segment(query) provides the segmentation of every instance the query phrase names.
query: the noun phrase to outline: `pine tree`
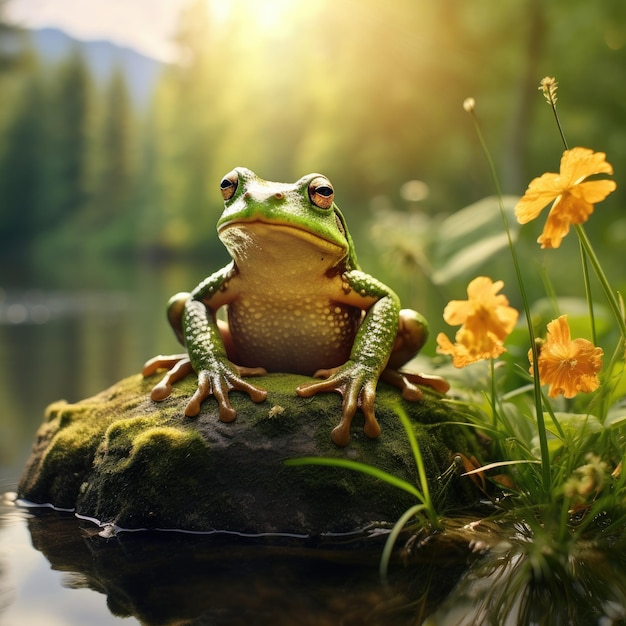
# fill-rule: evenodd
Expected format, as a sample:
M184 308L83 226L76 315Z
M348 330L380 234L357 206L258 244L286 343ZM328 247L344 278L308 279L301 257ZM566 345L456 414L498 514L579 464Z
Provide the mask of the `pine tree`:
M93 205L95 213L92 218L96 225L112 226L116 221L120 225L122 220L127 224L130 211L136 172L135 121L131 106L126 82L121 69L117 68L112 75L105 94L103 117L99 141L96 195Z
M49 109L48 124L49 146L47 156L46 202L47 208L44 222L51 227L69 223L76 220L86 212L88 203L91 199L92 175L92 156L91 146L93 118L92 111L92 85L85 62L80 52L76 50L60 66L55 77L55 88Z
M44 177L45 134L42 116L42 111L45 107L45 94L40 73L36 72L23 82L20 96L15 104L14 112L4 138L4 148L0 162L0 244L4 250L29 243L43 225L44 200L42 196Z

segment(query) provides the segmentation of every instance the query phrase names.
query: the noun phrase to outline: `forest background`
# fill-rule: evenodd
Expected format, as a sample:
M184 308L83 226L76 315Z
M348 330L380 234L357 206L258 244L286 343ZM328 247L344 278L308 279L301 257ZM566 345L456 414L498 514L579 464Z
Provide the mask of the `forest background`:
M92 75L79 46L59 62L40 57L18 30L1 18L5 0L0 2L0 264L63 275L64 266L166 259L200 254L209 268L218 268L227 257L214 232L222 204L218 188L221 177L236 165L245 165L267 180L292 181L313 170L327 174L335 185L337 202L348 218L362 262L386 245L395 266L428 272L433 241L445 239L444 218L494 192L471 121L460 105L467 96L476 98L478 115L497 164L504 194L521 195L531 177L557 169L562 149L550 112L536 88L543 75L555 75L559 83L559 110L572 144L604 151L618 174L626 169L626 4L620 0L591 3L581 0L520 0L495 3L490 0L317 1L285 3L281 24L264 23L248 2L233 0L229 14L216 16L206 2L194 0L180 15L176 39L177 59L165 65L149 101L139 106L130 97L123 73L117 70L104 85ZM605 253L621 250L626 242L626 219L622 210L626 185L619 185L589 226ZM394 236L374 229L388 215L400 215ZM529 229L529 242L539 234Z

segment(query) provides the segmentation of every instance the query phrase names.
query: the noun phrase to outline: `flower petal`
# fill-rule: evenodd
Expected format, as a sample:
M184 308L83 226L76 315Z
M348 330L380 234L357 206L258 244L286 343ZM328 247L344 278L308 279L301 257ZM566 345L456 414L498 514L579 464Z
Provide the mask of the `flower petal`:
M444 309L443 316L444 321L450 325L454 326L462 324L465 322L472 309L470 302L466 300L465 301L457 300L453 300L448 303Z
M488 277L480 276L475 278L468 284L467 293L470 300L476 300L482 302L486 302L497 294L504 286L504 282L500 280L494 282ZM505 296L500 296L505 298Z
M561 316L547 324L548 341L553 343L566 344L571 340L571 336L566 314Z
M587 148L576 147L572 149L564 151L561 159L560 168L560 175L565 185L569 187L579 183L586 178L592 175L602 173L609 174L613 174L613 168L606 160L606 154L601 152L595 152Z
M595 180L583 182L577 185L572 189L572 193L584 199L586 202L594 204L603 200L612 192L616 189L617 185L615 181L606 179L602 180Z
M552 173L545 173L540 177L533 179L529 185L527 190L514 209L517 219L520 224L525 224L534 219L540 214L541 210L560 195L564 188L559 175Z

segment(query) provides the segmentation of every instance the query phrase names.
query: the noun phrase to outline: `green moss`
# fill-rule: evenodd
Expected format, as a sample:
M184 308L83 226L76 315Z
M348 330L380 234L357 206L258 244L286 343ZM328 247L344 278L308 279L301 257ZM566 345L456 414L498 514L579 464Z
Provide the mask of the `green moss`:
M97 509L99 519L104 522L116 523L122 519L125 526L130 524L134 527L153 526L160 519L173 518L182 511L189 508L197 494L198 484L210 482L213 467L207 446L196 430L155 425L155 418L137 418L116 422L106 432L94 464L97 479L84 483L81 494L82 502Z
M198 418L184 417L184 406L196 387L195 376L177 383L171 397L159 404L150 400L149 391L158 378L145 381L139 376L130 377L92 398L76 404L57 403L49 407L19 487L20 497L67 508L75 507L80 514L125 527L173 527L200 530L220 529L247 532L320 532L353 530L374 520L394 521L413 501L412 497L372 477L343 469L315 467L285 467L284 460L306 456L347 458L367 463L415 483L418 475L404 429L394 410L400 400L396 390L380 384L375 408L383 432L378 440L370 440L362 433L362 415L355 416L350 445L338 449L329 437L341 414L341 398L336 392L301 399L294 390L309 378L275 374L252 381L268 390L268 399L255 405L245 393L232 392L231 401L238 418L228 425L219 421L215 399L207 399ZM413 422L435 494L440 487L437 477L450 466L455 451L474 452L476 443L464 430L439 423L456 420L444 403L428 395L420 404L401 403ZM460 481L454 482L443 498L456 506L469 498Z

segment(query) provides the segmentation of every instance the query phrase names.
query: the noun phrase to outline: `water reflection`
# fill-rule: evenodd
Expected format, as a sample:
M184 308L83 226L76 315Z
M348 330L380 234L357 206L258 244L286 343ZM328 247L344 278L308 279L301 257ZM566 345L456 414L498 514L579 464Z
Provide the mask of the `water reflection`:
M27 515L0 516L0 536L19 521L25 532L27 527L33 546L40 554L40 562L18 541L9 554L0 550L0 623L3 609L9 616L28 617L31 624L29 612L9 605L20 592L29 609L42 596L58 598L61 590L35 573L30 578L41 582L19 592L20 577L7 576L19 555L20 566L30 570L46 567L61 573L56 582L67 596L64 604L53 604L53 623L66 626L80 623L103 624L122 621L152 626L171 624L202 625L268 624L411 626L590 626L616 626L626 624L626 538L616 536L597 542L558 543L551 540L549 533L531 534L485 522L478 531L460 521L449 520L445 532L408 542L411 548L400 551L392 566L388 586L381 585L377 567L384 537L373 535L304 541L296 538L235 538L223 535L195 535L173 532L121 533L110 540L100 535L98 526L50 509L36 508ZM82 604L83 621L68 618L68 612ZM88 592L89 596L72 599L70 595ZM95 604L94 596L104 600Z
M415 619L431 610L433 598L441 601L450 591L463 568L459 566L435 569L429 566L418 575L414 568L409 569L398 564L393 568L389 587L382 586L378 576L378 564L381 548L381 541L337 544L335 540L312 545L290 539L232 541L232 537L187 535L182 533L123 533L112 540L101 538L96 527L81 523L72 516L37 508L28 523L34 547L45 555L53 569L65 572L64 585L73 589L90 589L106 595L108 608L115 617L135 616L143 625L186 624L290 624L403 625L421 623Z

